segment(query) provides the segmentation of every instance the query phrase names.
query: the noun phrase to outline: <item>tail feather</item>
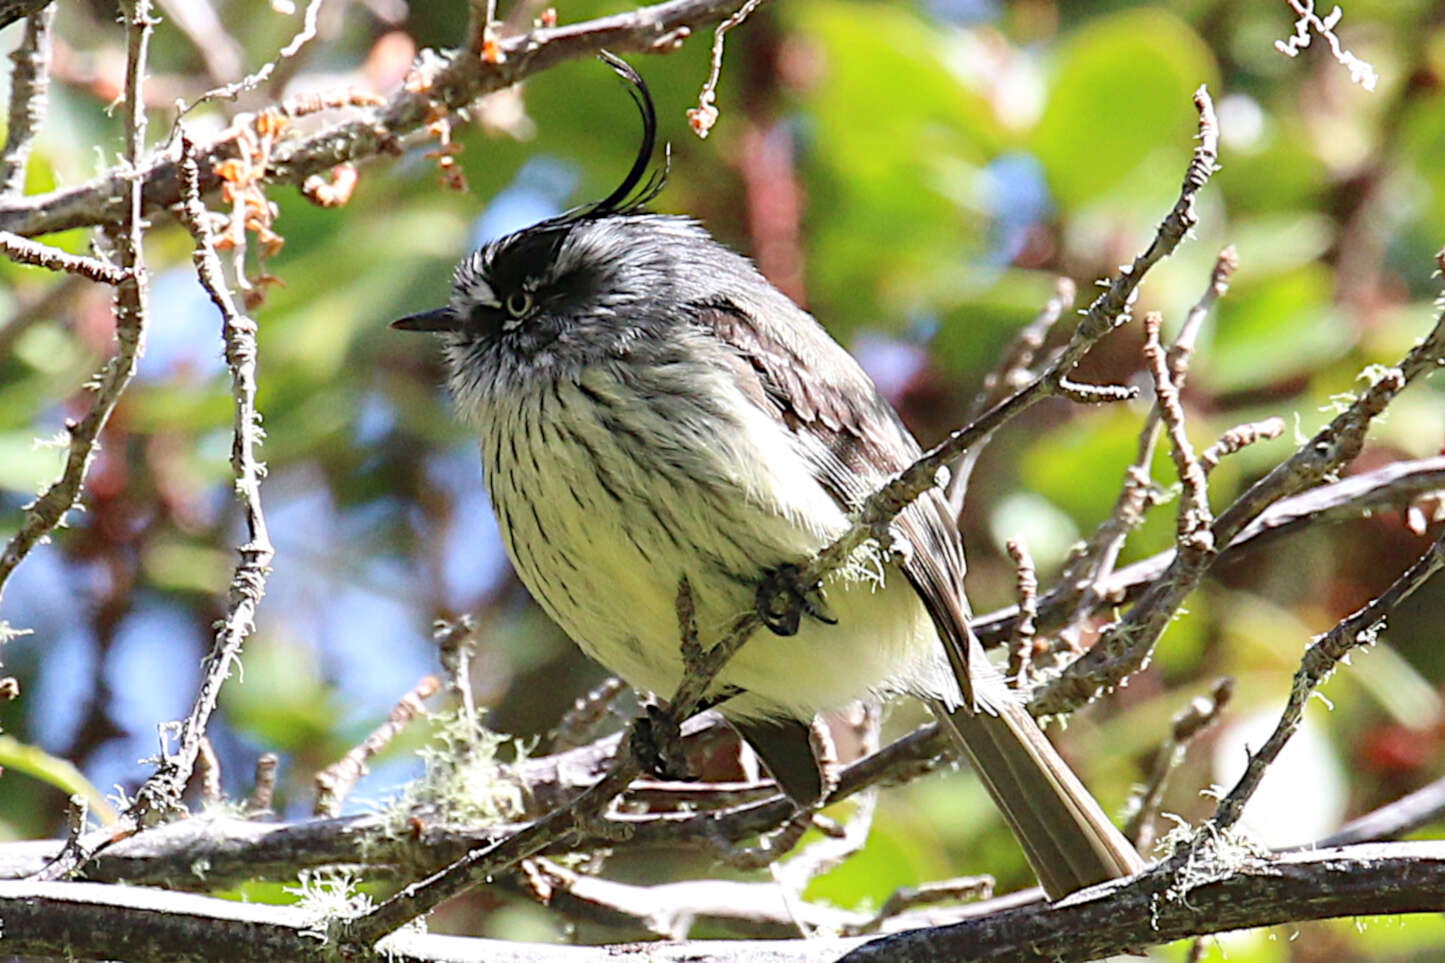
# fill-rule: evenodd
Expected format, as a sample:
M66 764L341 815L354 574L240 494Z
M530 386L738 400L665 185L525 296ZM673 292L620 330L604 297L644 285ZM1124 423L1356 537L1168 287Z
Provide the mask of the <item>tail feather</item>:
M1143 860L1056 751L1023 707L1006 695L989 706L978 710L954 709L935 703L935 710L946 727L951 729L1019 840L1029 862L1050 899L1057 899L1072 891L1113 878L1131 875L1144 869Z
M826 787L822 770L813 750L809 726L796 720L729 720L732 726L762 760L769 773L788 796L801 808L808 808L818 803L825 793Z

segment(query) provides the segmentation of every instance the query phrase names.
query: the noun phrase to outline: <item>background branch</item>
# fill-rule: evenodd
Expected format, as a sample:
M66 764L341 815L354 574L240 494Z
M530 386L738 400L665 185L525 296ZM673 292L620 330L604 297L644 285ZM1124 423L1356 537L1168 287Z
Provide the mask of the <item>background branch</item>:
M360 115L276 146L258 182L300 185L311 175L323 175L339 164L395 154L409 137L422 135L441 109L445 114L465 110L477 100L563 62L590 56L605 48L620 52L654 53L671 51L695 28L715 23L733 12L733 0L670 0L664 3L577 24L537 29L498 40L504 58L490 63L459 49L424 62L384 106L357 111ZM105 172L83 185L19 199L0 199L0 229L25 236L117 222L124 215L127 175L119 168ZM183 185L177 157L158 154L140 169L145 215L157 216L181 202ZM234 127L206 143L196 145L202 195L220 189L219 164L242 155L242 131Z
M51 31L56 9L47 3L28 15L23 39L10 56L13 64L5 146L0 153L0 196L21 194L24 189L28 162L35 135L43 119L47 107L51 48ZM0 8L0 27L6 23L4 10Z

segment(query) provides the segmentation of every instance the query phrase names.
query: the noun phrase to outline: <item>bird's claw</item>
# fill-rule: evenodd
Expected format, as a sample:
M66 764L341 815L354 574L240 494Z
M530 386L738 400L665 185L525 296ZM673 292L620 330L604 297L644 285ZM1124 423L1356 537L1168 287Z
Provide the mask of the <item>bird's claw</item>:
M631 746L634 754L643 768L657 778L670 781L686 781L692 779L682 745L680 726L670 712L655 703L647 703L645 717L639 720L632 733Z
M803 614L829 625L837 624L837 619L827 605L818 582L807 585L803 584L800 567L793 564L784 564L770 572L759 585L756 602L759 615L764 623L776 636L792 636L798 632Z

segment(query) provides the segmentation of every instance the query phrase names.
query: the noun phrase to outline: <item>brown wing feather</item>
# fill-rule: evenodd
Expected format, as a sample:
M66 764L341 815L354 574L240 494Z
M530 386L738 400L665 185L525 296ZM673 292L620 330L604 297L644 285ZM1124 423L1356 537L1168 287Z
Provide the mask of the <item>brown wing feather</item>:
M784 333L777 324L764 331L746 310L727 301L699 307L696 322L739 353L738 373L754 401L780 418L797 435L823 486L843 507L854 511L884 480L911 464L922 451L885 398L853 359L813 318L780 297L783 306L769 303L768 308L792 313ZM909 549L900 566L925 604L937 628L968 708L976 702L968 664L970 648L969 612L962 589L965 566L961 542L945 500L936 489L923 495L896 518L894 528Z

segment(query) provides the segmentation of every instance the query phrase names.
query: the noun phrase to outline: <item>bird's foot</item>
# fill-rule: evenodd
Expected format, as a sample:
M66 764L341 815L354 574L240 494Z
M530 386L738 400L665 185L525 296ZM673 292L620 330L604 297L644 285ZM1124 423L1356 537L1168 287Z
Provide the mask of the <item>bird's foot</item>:
M657 778L670 781L686 781L692 778L682 745L680 725L668 710L653 702L646 704L645 715L634 728L631 743L632 750L644 769Z
M801 568L791 563L780 566L768 573L758 587L756 598L757 611L766 626L777 636L792 636L798 632L804 614L831 626L838 621L829 609L821 591L821 583L803 584Z

